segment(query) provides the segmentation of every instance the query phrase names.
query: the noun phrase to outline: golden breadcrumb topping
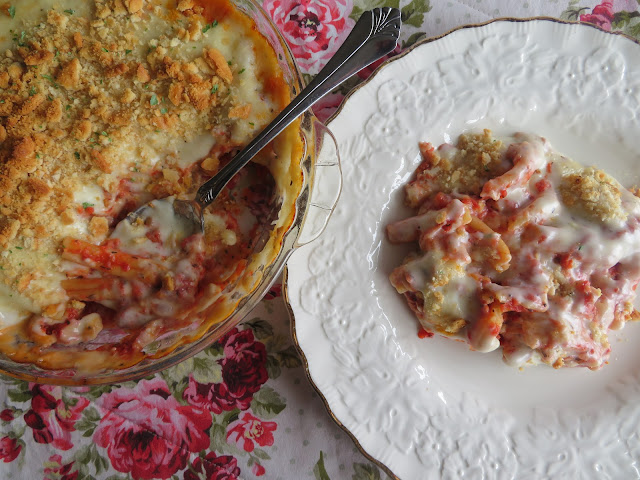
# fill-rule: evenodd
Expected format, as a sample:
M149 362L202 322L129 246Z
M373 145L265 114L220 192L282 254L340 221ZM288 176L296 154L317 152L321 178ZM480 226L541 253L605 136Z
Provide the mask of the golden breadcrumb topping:
M578 173L574 173L563 176L563 180L560 186L560 194L565 205L587 217L604 222L615 220L623 220L627 219L627 213L622 206L621 195L618 182L604 172L593 167L589 167Z
M264 81L272 60L250 52L254 58L227 58L221 50L232 51L228 40L242 27L233 15L208 23L195 2L182 1L173 7L164 6L165 2L134 0L97 0L91 7L93 15L83 16L59 9L49 10L43 23L19 26L13 32L13 48L0 56L0 250L0 281L39 304L49 286L36 280L62 270L58 254L61 238L70 235L96 243L105 238L109 230L109 211L78 199L77 193L89 184L99 187L106 206L125 190L148 193L154 197L180 195L192 189L191 166L182 165L175 146L188 141L203 133L212 136L212 144L225 144L222 153L242 143L268 121L277 107L269 100ZM209 174L216 173L220 163L216 155L205 158L201 167ZM260 102L246 100L244 93L253 89Z
M484 130L483 134L462 134L459 138L454 155L448 155L448 150L434 150L429 143L420 143L420 149L425 160L416 174L416 181L422 183L428 178L431 192L440 192L449 193L454 191L465 194L479 194L485 181L502 173L506 170L503 160L503 145L501 141L493 138L490 130ZM407 191L407 204L413 208L422 202L409 187ZM432 150L427 156L427 150Z

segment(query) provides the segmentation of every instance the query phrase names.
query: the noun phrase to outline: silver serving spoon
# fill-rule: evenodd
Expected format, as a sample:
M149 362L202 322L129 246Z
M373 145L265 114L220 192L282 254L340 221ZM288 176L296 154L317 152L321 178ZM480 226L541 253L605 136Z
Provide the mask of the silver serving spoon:
M130 213L123 222L132 222L149 217L153 210L161 209L165 212L172 207L174 214L175 226L186 235L204 231L203 210L214 201L226 184L264 147L297 118L324 96L354 74L392 51L396 46L401 26L400 11L395 8L383 7L364 12L341 47L308 86L256 137L213 177L199 188L193 200L179 200L172 197L155 200ZM163 222L168 218L163 215Z

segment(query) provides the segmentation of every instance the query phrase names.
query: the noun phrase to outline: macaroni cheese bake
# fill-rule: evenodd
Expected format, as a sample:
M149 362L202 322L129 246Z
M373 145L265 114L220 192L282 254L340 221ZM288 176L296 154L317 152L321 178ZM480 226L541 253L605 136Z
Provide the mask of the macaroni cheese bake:
M188 235L163 227L161 210L138 225L113 229L127 213L155 198L187 198L255 135L289 102L291 93L274 51L250 19L227 0L24 0L0 8L0 313L0 352L7 358L49 369L73 369L84 371L126 368L147 357L164 356L178 345L201 337L211 326L225 319L260 282L264 267L273 261L295 214L295 203L301 187L303 143L296 123L260 153L253 165L239 174L205 214L205 235Z

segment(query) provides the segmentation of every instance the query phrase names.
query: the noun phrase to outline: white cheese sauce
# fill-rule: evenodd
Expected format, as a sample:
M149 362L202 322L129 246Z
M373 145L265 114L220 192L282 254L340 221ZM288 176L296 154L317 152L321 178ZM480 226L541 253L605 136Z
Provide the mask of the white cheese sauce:
M74 191L74 200L78 207L83 208L92 208L94 213L98 215L105 213L105 191L98 185L94 185L90 184L88 185L84 185L80 188Z
M0 284L0 328L3 328L17 324L29 317L33 313L38 313L38 309L26 298L2 284Z
M109 237L120 240L120 250L134 255L162 259L181 251L181 243L185 238L193 233L190 222L175 213L173 206L175 197L168 197L164 199L157 199L150 202L146 208L142 209L136 221L126 219L119 222Z
M608 343L600 343L591 330L590 323L595 320L605 332L614 325L614 306L633 300L635 287L640 277L636 274L612 282L610 270L619 265L628 265L637 272L640 255L639 200L621 186L619 188L626 220L600 221L575 212L561 201L558 195L563 179L563 172L581 171L581 167L571 160L556 154L542 154L544 141L536 137L523 136L517 139L532 144L538 144L538 148L523 150L529 162L542 172L549 170L549 175L534 175L524 189L518 189L497 202L499 209L506 210L508 204L521 204L527 190L536 207L532 222L537 224L538 234L524 241L522 231L502 235L505 242L516 252L510 268L497 279L494 289L511 297L530 310L541 311L554 321L545 325L553 331L544 332L552 342L546 347L551 350L557 348L559 354L565 355L574 347L574 343L592 345L593 356L608 355ZM588 282L587 293L572 291L566 296L548 300L547 294L552 287L553 279L565 279L568 283ZM532 359L523 344L511 351L505 349L505 356L511 365ZM551 185L541 193L536 192L536 185L544 177ZM563 265L559 255L569 255L572 263ZM590 304L595 301L598 312L595 319ZM594 358L595 363L603 360Z
M513 162L505 173L486 182L479 198L487 202L488 221L497 229L496 234L508 247L511 257L508 268L501 273L488 271L486 265L470 261L469 252L483 237L451 233L460 226L460 201L454 199L443 209L424 213L395 223L388 231L391 242L410 242L418 240L422 250L419 255L406 260L402 267L410 291L423 292L424 296L441 293L438 316L465 319L467 338L473 348L480 351L492 351L502 344L505 361L513 366L544 361L555 366L576 365L598 368L607 360L610 349L606 334L609 329L621 327L631 312L636 287L640 279L640 200L604 173L595 177L605 183L585 185L589 170L554 151L546 140L535 135L517 134L503 143L509 145L504 155ZM492 302L497 300L497 315L502 321L481 326L478 301ZM435 272L455 260L459 270L449 268L448 278L443 281ZM457 147L444 145L437 150L442 157L455 158ZM436 217L442 218L446 212L446 230L433 228ZM598 195L605 188L614 191L605 205ZM418 311L417 315L425 327L429 328L430 319ZM568 190L568 182L578 181L579 191ZM489 315L481 322L492 322L493 316ZM425 242L425 235L432 235L430 242ZM598 208L611 209L600 214Z
M86 16L90 11L93 3L86 0L64 0L64 7L60 7L60 0L17 0L10 3L13 8L12 12L14 16L2 14L0 16L0 51L4 52L9 49L15 47L19 40L24 40L22 33L26 27L46 21L47 13L51 8L56 9L60 14L66 11L65 15L71 15Z
M204 133L175 146L176 147L175 154L178 160L177 163L179 167L184 169L205 158L215 144L215 138L209 133Z

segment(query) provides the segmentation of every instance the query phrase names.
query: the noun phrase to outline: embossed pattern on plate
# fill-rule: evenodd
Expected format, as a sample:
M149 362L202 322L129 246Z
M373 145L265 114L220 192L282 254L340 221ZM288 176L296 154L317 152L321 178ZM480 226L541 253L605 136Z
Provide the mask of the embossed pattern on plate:
M368 83L356 91L330 125L338 141L343 163L344 192L322 238L296 251L288 264L287 294L295 320L295 335L308 363L309 374L334 415L370 455L401 478L439 479L640 478L640 350L640 325L630 325L611 337L613 352L610 363L597 373L581 369L554 370L545 366L516 370L503 364L499 353L471 353L466 345L442 338L417 339L417 323L386 277L407 253L403 247L389 245L384 238L384 225L405 215L401 188L419 162L418 141L453 142L463 131L490 128L498 135L521 130L545 135L557 150L581 162L604 168L628 187L640 183L640 46L627 38L606 33L585 25L573 25L541 19L526 21L498 21L483 26L458 30L436 41L425 43L383 67Z

